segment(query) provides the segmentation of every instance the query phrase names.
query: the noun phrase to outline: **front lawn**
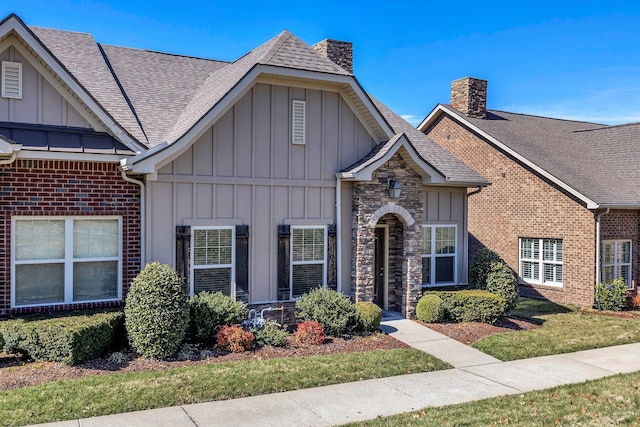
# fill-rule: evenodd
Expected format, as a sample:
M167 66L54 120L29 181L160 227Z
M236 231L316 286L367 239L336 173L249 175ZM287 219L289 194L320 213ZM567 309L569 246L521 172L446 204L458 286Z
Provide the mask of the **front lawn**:
M0 420L1 426L13 426L89 417L207 401L229 399L383 377L447 369L449 365L421 351L412 349L393 349L376 351L318 356L285 358L200 365L167 370L150 372L103 375L74 380L62 381L0 392Z
M494 426L500 425L519 426L548 426L557 425L570 426L583 425L594 426L617 425L640 425L640 373L634 373L597 380L518 395L512 395L438 408L429 408L418 411L349 425L374 427L399 426Z
M525 299L521 299L518 305L510 314L542 323L542 327L537 329L522 331L500 333L488 336L477 341L472 346L483 352L505 361L572 352L636 342L640 342L640 318L627 318L579 311L548 302Z

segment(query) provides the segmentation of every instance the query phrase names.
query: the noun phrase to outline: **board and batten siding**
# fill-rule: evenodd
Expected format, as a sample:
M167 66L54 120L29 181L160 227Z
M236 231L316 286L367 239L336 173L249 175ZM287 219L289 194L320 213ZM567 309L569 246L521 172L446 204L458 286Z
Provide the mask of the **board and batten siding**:
M456 188L426 187L425 185L423 195L423 214L422 223L432 225L448 225L452 224L457 226L457 256L456 260L457 266L457 283L466 283L468 272L467 268L468 240L467 209L467 201L466 188Z
M277 224L306 225L335 224L335 173L361 159L375 146L375 142L338 92L263 84L257 84L246 94L187 150L179 157L159 170L156 181L150 181L147 186L148 214L147 261L156 261L175 265L175 225L249 225L249 289L251 302L277 300ZM350 185L344 185L342 200L343 213L343 242L342 279L343 291L349 292L350 270L350 238L351 214ZM306 101L306 145L291 144L291 107L293 99Z
M0 121L23 123L90 128L90 124L80 114L47 80L24 56L13 47L9 47L0 53L0 61L14 61L22 64L22 99L14 99L0 98ZM34 57L29 59L36 61Z

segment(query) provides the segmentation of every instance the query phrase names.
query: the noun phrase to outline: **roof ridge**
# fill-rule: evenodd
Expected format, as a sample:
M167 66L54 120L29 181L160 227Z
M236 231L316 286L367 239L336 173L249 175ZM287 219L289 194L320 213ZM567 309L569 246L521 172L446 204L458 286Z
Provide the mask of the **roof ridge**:
M640 125L640 122L632 122L628 123L624 123L612 125L604 125L600 127L591 129L584 129L572 131L575 133L596 131L614 129L624 127L636 126Z
M552 120L568 122L577 123L582 123L595 125L599 125L605 127L609 125L601 123L591 122L584 120L575 120L553 117L533 114L513 112L500 110L487 109L487 112L497 113L510 114L522 116L534 117ZM449 104L442 104L449 106L455 111L457 110Z
M232 62L224 60L217 59L194 56L185 54L181 54L168 52L156 51L158 50L140 48L123 46L116 45L105 43L99 43L100 45L112 48L144 52L168 56L199 60L211 62L218 62L228 64Z
M285 29L275 37L262 45L265 45L275 38L275 43L263 54L261 58L260 58L255 62L259 62L263 61L267 62L272 59L279 50L284 44L288 40L294 35L292 33Z

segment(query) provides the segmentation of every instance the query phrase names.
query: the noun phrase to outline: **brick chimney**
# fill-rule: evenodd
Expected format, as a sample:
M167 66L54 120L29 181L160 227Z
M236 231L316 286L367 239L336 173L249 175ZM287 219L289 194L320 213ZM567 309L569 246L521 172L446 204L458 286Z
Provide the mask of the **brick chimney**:
M457 80L451 82L451 106L468 117L475 118L485 119L487 112L486 106L487 100L487 81L471 77L467 77Z
M341 67L346 71L353 74L353 56L352 43L349 42L326 39L317 43L312 46L315 51L326 57Z

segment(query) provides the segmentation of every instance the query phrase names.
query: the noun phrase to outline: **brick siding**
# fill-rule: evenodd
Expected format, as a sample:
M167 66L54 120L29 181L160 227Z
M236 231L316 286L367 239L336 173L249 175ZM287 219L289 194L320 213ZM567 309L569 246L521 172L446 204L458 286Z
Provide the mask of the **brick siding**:
M138 273L140 265L140 190L138 186L123 180L115 164L94 162L39 160L19 160L0 169L0 253L2 257L0 264L0 315L34 313L83 308L118 306L123 302L85 303L41 307L10 309L11 276L11 219L15 216L92 216L109 215L122 217L122 276L123 296L125 295L129 284Z
M590 308L594 302L595 254L595 215L574 198L534 173L446 115L442 115L425 131L428 136L488 179L492 184L479 193L469 197L469 254L470 260L480 247L487 247L499 253L517 274L519 270L519 237L562 239L564 252L563 265L563 287L522 284L521 293L528 296L541 297L560 303L569 303ZM637 243L638 223L624 215L625 221L618 229L622 232L631 231ZM615 222L618 214L602 220Z

